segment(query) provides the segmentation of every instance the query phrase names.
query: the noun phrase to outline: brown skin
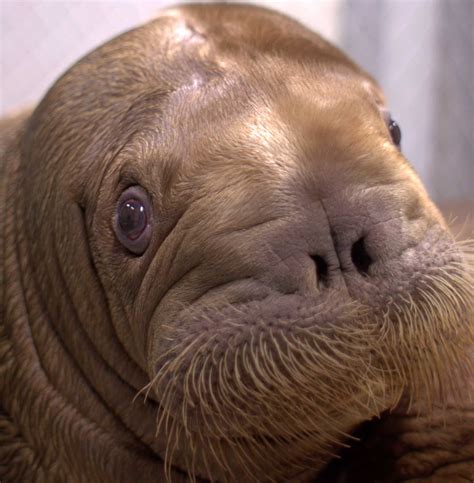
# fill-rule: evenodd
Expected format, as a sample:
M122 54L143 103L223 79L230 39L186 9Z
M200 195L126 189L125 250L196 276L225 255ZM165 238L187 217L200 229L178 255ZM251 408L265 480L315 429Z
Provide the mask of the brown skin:
M188 6L164 13L149 24L121 36L86 56L60 78L35 110L1 122L1 241L2 297L0 335L0 478L9 481L180 481L188 478L240 481L307 481L319 477L328 481L400 480L426 477L426 466L409 464L410 452L430 462L434 474L451 467L450 479L472 477L472 428L455 418L469 400L469 348L472 344L472 252L468 245L456 243L412 168L393 144L386 124L384 99L376 83L329 43L284 16L252 6ZM150 242L143 254L130 253L117 238L117 202L125 189L138 185L148 194L152 208ZM432 414L452 421L447 438L439 438L445 429L408 416L405 400L424 409L430 400L449 406ZM366 430L356 459L349 450L340 463L329 463L359 424L383 413L383 421ZM373 457L373 438L382 438L389 462L375 477L358 463ZM441 448L444 457L432 453L431 437ZM403 446L417 426L421 436ZM460 446L469 448L460 459Z

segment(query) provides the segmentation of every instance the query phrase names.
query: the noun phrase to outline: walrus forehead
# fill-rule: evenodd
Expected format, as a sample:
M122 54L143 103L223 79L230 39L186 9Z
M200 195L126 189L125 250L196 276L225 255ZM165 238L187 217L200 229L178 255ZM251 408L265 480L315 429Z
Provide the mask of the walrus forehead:
M163 117L167 136L171 141L170 150L185 159L192 159L192 169L188 171L195 185L201 178L212 179L213 191L220 190L219 180L228 185L227 178L220 177L223 170L235 181L245 177L245 183L271 184L283 197L284 189L297 184L315 193L324 180L325 190L360 189L380 184L415 182L417 178L408 164L391 142L382 117L374 101L370 100L361 86L355 96L350 84L343 80L330 92L318 93L302 83L297 87L277 89L264 80L260 85L240 79L220 80L208 84L176 91L176 97L171 96ZM330 196L329 192L321 193L324 197ZM202 177L195 178L199 170Z

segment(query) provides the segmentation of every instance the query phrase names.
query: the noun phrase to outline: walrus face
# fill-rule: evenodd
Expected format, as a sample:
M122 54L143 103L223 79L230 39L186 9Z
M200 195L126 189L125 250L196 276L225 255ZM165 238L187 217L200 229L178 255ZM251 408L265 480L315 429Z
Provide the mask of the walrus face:
M272 480L310 477L319 471L356 425L394 406L404 393L413 398L440 393L456 385L464 369L463 348L471 340L472 294L472 259L452 238L442 218L399 149L399 133L385 113L384 102L375 83L336 50L294 22L267 11L229 7L224 18L233 33L226 37L212 26L213 10L186 6L114 41L88 56L61 79L37 111L31 125L38 129L30 141L46 164L56 162L59 173L48 203L76 203L82 207L95 275L106 292L112 324L130 359L147 373L150 381L143 391L157 404L156 450L167 463L206 478ZM70 223L49 235L64 240L78 235ZM244 20L248 10L262 29L256 38ZM64 140L61 154L48 141L52 132ZM66 153L73 168L63 168L57 160ZM42 125L49 118L48 134Z

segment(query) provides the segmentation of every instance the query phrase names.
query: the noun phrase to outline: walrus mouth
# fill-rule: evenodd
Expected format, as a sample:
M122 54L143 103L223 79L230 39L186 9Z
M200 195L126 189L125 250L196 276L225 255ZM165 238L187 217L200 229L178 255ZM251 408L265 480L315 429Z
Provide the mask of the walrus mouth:
M300 474L315 476L334 456L358 425L397 405L404 393L414 400L422 397L429 401L457 394L462 382L471 369L464 350L474 337L472 324L473 300L474 249L472 243L437 242L439 253L433 257L433 246L425 241L418 246L405 251L397 260L385 263L385 272L372 280L368 297L349 295L343 299L338 291L326 290L310 298L295 294L271 295L264 300L218 307L192 306L184 309L172 323L160 326L157 346L161 349L153 361L153 376L150 386L160 403L156 432L164 432L169 440L164 464L168 469L175 463L174 453L187 448L178 462L192 476L215 475L219 466L219 479L230 480L237 470L249 480L270 481L301 479ZM395 282L388 277L395 266L411 267L403 272L398 269Z

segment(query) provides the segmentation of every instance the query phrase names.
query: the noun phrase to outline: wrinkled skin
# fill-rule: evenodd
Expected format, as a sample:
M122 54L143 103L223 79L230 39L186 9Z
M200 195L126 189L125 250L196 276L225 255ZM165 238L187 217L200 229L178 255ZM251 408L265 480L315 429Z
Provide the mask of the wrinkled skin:
M239 6L192 6L163 12L157 19L104 45L74 65L52 88L35 110L7 119L1 123L1 244L2 296L0 338L0 479L8 481L183 481L189 479L231 481L468 481L474 478L474 426L470 348L472 344L472 244L456 242L413 170L389 137L384 97L375 82L335 48L290 19L266 10ZM143 254L132 253L122 245L114 230L117 201L126 188L137 185L149 195L152 205L151 240Z

